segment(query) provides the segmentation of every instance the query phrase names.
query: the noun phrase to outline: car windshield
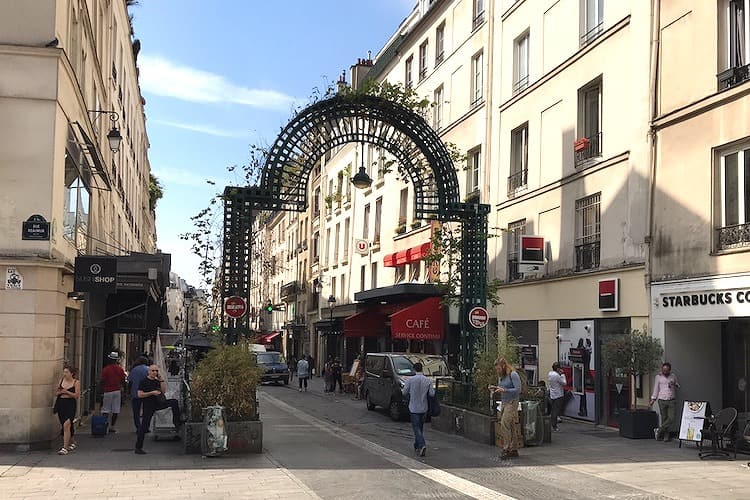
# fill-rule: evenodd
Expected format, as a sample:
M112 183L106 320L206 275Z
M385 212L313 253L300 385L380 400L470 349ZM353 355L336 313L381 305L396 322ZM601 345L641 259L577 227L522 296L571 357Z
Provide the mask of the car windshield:
M257 359L258 364L275 364L282 363L282 358L280 353L269 352L267 353L256 353Z
M430 356L411 354L396 356L391 357L396 373L400 376L410 376L414 375L413 364L419 361L423 366L423 374L428 377L441 376L446 376L449 374L447 365L441 357L437 356Z

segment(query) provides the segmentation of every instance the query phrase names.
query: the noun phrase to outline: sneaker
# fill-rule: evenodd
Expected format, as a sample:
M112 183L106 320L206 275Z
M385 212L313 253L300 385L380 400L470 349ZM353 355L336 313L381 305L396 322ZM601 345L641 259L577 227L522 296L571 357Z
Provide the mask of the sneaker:
M299 388L298 391L301 392L302 392L302 388Z
M134 453L136 454L143 455L148 454L142 449L135 449Z
M554 432L558 432L559 430L559 428L557 427L553 427L552 429Z
M419 451L419 456L421 457L425 457L426 455L426 446L423 446Z
M59 455L66 455L70 452L64 447L63 447L56 453Z
M654 428L654 437L656 441L660 440L660 433L661 435L659 428Z

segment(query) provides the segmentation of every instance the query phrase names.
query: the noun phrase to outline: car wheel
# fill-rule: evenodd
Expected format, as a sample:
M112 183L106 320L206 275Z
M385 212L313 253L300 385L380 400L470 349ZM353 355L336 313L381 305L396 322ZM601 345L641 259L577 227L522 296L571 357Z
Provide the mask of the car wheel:
M366 395L366 404L367 410L372 411L375 409L376 405L372 403L368 392Z
M393 421L400 421L402 416L401 405L397 400L392 400L389 406L389 414Z

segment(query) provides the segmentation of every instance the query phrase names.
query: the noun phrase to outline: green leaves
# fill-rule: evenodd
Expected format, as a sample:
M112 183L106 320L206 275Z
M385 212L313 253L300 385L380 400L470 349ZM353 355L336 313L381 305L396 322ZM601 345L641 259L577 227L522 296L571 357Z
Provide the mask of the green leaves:
M602 345L602 359L606 368L618 372L630 375L641 375L651 373L659 367L663 356L663 348L659 340L640 330L633 330L625 334L613 336Z

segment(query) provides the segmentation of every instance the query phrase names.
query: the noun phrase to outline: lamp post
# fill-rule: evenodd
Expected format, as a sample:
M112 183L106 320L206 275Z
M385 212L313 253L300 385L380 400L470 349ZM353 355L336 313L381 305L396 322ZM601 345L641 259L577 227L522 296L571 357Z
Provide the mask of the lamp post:
M334 309L336 303L336 299L334 295L330 295L328 299L330 314L329 318L332 326L333 323L333 307Z
M116 125L116 124L119 119L119 115L116 111L108 110L88 110L88 113L99 114L107 114L113 123L112 127L107 136L110 149L114 153L118 152L123 138L122 137L119 130Z

